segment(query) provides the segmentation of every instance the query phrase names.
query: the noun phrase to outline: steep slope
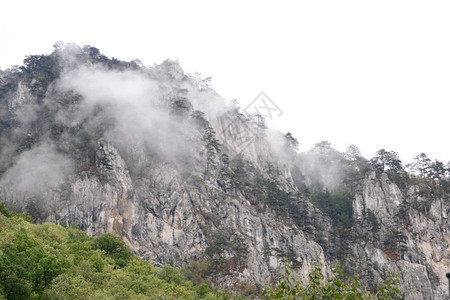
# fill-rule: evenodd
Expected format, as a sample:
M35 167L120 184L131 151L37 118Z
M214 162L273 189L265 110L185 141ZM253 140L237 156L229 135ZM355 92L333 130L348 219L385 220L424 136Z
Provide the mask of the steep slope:
M420 185L413 185L407 191L402 193L398 186L390 180L385 173L378 176L373 172L365 179L361 190L357 194L353 202L354 214L357 223L355 236L357 240L351 247L357 263L354 270L364 270L364 275L370 280L377 280L385 273L395 273L401 276L403 289L408 299L444 299L448 292L448 282L445 274L450 270L449 225L447 216L450 209L450 203L447 199L439 197L424 198L420 192ZM429 207L417 206L421 203Z
M0 299L163 299L234 299L230 293L223 291L219 291L213 294L206 284L194 285L185 279L180 270L167 265L160 269L154 267L146 261L138 259L132 255L131 251L120 238L109 233L94 239L78 229L71 227L64 227L49 223L38 225L32 224L26 221L28 216L17 216L6 209L0 201Z
M10 205L29 212L39 221L75 223L92 235L112 232L120 236L140 256L159 266L169 262L184 266L198 260L207 260L210 275L223 286L248 282L264 285L276 277L286 258L295 263L297 273L305 278L315 258L327 263L322 248L269 204L283 197L302 210L312 225L322 222L322 229L331 226L330 221L299 194L290 176L288 167L274 153L264 135L266 131L258 118L242 115L235 107L227 105L210 89L200 89L200 85L184 74L178 64L168 61L152 68L139 67L104 58L92 48L79 49L72 46L54 51L50 57L58 74L45 74L38 65L48 64L48 56L34 57L22 71L11 71L8 78L17 85L5 91L2 98L4 108L1 112L10 120L3 132L2 152L5 158L0 190L1 198ZM241 141L251 138L245 148Z
M158 266L168 263L185 267L206 264L205 274L217 285L233 288L248 282L260 287L276 279L286 262L291 264L296 275L305 281L316 259L323 263L325 276L331 275L329 265L340 262L347 276L358 275L367 289L373 289L393 272L400 278L403 292L408 299L428 298L443 299L447 290L446 271L449 267L448 219L449 203L448 188L441 188L439 194L423 192L440 185L388 169L379 169L376 164L363 159L354 148L342 154L323 141L308 153L297 153L295 138L267 129L262 117L242 114L236 104L228 104L208 86L208 80L186 75L176 62L169 61L147 68L137 61L125 62L108 58L91 46L59 45L52 54L27 57L23 66L0 72L0 198L10 207L30 213L37 222L76 223L90 235L98 236L109 231L119 235L136 254Z

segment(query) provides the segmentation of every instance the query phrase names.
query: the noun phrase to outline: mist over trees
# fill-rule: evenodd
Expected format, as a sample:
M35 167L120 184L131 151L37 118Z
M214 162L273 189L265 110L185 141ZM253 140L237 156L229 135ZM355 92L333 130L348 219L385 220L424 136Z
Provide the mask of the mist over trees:
M198 73L187 77L178 66L169 61L152 68L145 67L137 60L126 62L104 56L96 47L57 43L51 55L31 55L25 58L23 66L12 68L2 72L0 90L2 118L0 125L0 149L2 156L0 163L0 174L4 174L14 160L19 159L15 169L20 168L20 154L28 151L35 147L44 147L54 154L53 161L60 161L65 175L55 175L62 178L67 175L67 164L74 164L75 173L89 170L95 173L95 169L100 162L96 161L97 142L101 137L106 137L120 147L125 147L134 139L151 141L153 153L175 161L180 160L185 154L176 150L185 148L186 136L199 129L176 116L187 115L194 123L203 122L201 127L207 140L215 139L205 116L211 117L233 108L216 100L212 106L208 106L209 101L192 100L206 95L218 97L210 93L210 78L202 79ZM328 191L352 192L351 182L360 179L371 170L381 173L386 172L395 180L400 182L415 176L448 186L449 165L437 160L433 161L423 153L416 156L410 164L404 166L396 152L382 149L370 160L362 156L357 146L351 144L344 153L335 150L328 141L319 142L306 152L299 151L301 144L291 133L285 133L282 155L289 163L294 180L298 187L305 192ZM168 101L169 105L157 101L155 94L161 95ZM168 88L164 81L175 83L176 89ZM188 97L198 109L191 114L192 109ZM58 174L57 169L46 173ZM218 149L218 142L211 147ZM270 135L269 142L275 145ZM67 161L67 155L72 162Z
M301 192L308 196L309 200L331 218L336 228L351 228L353 224L353 213L352 202L359 183L371 172L375 172L379 176L384 173L406 193L410 187L420 185L420 194L429 196L431 200L443 196L447 202L450 189L450 162L445 164L437 160L432 161L426 154L421 153L413 158L411 163L404 165L397 152L384 149L377 151L375 156L369 159L364 158L356 145L350 145L345 152L339 152L327 141L316 143L312 148L305 152L299 151L300 142L288 132L286 136L285 153L289 153L290 168L293 179Z
M41 147L47 149L52 161L57 162L56 168L43 174L53 174L58 178L70 175L69 169L73 168L71 173L90 172L95 174L99 164L107 165L107 161L98 161L97 141L104 137L114 141L117 146L125 148L135 140L151 141L149 150L156 155L168 159L186 167L186 153L176 149L187 149L185 136L199 130L207 141L209 151L218 151L220 144L210 126L207 118L235 108L219 101L210 88L211 78L202 79L198 73L186 77L177 64L169 61L151 68L146 67L138 60L127 62L105 56L97 48L90 46L80 47L74 44L56 43L51 55L30 55L25 58L23 66L17 66L1 72L0 90L2 118L0 124L0 175L4 174L14 161L15 167L1 178L5 182L26 172L21 166L21 159L26 160ZM317 142L309 151L300 152L301 144L291 133L285 133L283 142L275 141L270 134L268 140L277 152L289 162L291 173L296 184L301 191L312 195L313 202L324 210L328 203L342 202L344 198L351 198L358 181L371 171L388 174L390 178L405 189L415 179L420 179L430 185L448 191L450 161L447 165L437 160L432 161L423 152L416 156L410 164L404 165L395 151L380 149L372 159L363 158L356 145L350 145L344 153L335 150L328 141ZM341 204L331 210L347 216L352 216L349 204ZM34 161L43 166L48 165L38 156ZM211 96L215 98L215 102L197 100ZM155 94L162 96L168 103L158 102ZM23 182L22 186L40 186L31 182ZM55 182L53 178L40 178L44 182ZM334 193L339 194L334 201L328 199ZM199 109L190 114L192 104ZM186 118L181 116L186 116L192 120L191 124L186 123ZM169 87L165 82L171 82L175 89Z
M37 224L46 219L46 211L54 204L50 194L57 189L65 200L70 199L69 178L98 178L101 185L109 180L103 171L115 168L105 152L107 143L112 143L125 162L131 179L152 187L159 178L151 178L148 171L161 163L170 166L181 185L196 184L211 174L220 189L229 195L243 195L257 213L269 212L281 222L296 225L321 246L333 260L344 259L350 252L349 242L355 223L352 203L362 181L372 174L378 179L385 175L406 194L413 190L428 200L412 202L413 208L426 213L429 209L429 202L440 197L445 201L450 201L450 161L446 164L420 153L408 165L402 162L397 151L380 149L373 158L364 158L356 145L351 145L343 152L338 151L327 141L320 141L310 149L302 149L302 143L290 133L283 134L267 127L262 116L243 114L235 103L228 104L210 88L211 78L185 74L177 63L169 60L149 68L137 60L127 62L105 56L96 47L58 44L50 55L31 55L25 58L24 65L0 72L0 197L17 196L26 204L12 203L10 207L27 213ZM4 250L0 264L14 271L12 277L2 270L3 290L7 298L20 297L49 295L57 300L59 287L88 294L89 288L103 289L100 281L107 277L102 270L110 270L116 283L122 278L132 286L133 271L162 285L193 297L206 297L211 291L199 274L212 278L247 267L249 248L239 231L206 232L208 242L203 258L194 264L187 279L169 266L159 270L136 261L128 247L114 236L108 234L92 239L73 228L64 229L49 225L40 228L54 232L48 236L36 236L36 228L24 223L25 232L13 226L12 212L0 206L4 221L14 238L0 245ZM216 132L218 120L225 117L235 120L228 128L242 139L249 137L240 134L247 129L253 142L238 151L222 132ZM62 258L48 250L43 243L50 241L52 235L62 241L55 249L70 254L71 258ZM277 254L295 269L302 265L290 248ZM249 160L248 153L266 144L271 152ZM401 236L393 232L388 241L391 248L400 247ZM369 212L367 217L373 232L378 226L376 216ZM324 227L332 223L330 237L324 237ZM402 206L398 216L407 218ZM208 216L212 223L220 223L214 216ZM38 269L26 269L29 262ZM331 287L325 283L317 289ZM135 291L128 291L126 295L134 295ZM191 279L196 285L185 282Z

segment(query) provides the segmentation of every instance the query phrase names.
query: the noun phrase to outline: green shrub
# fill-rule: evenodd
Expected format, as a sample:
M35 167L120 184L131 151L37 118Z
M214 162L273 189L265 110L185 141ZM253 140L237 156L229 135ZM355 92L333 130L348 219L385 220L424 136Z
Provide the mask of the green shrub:
M8 217L8 218L12 216L12 213L6 208L2 202L0 202L0 214L2 214L6 217Z
M93 248L103 250L106 254L111 256L115 261L117 267L121 268L125 267L128 263L132 256L132 253L130 249L120 238L115 235L111 233L107 233L100 236L94 240L93 244Z
M342 271L339 266L332 269L333 274L331 279L325 280L322 271L322 265L316 262L308 276L309 282L306 286L302 282L295 279L289 266L286 267L284 274L280 276L275 286L269 287L263 292L263 296L267 299L282 299L286 300L303 299L313 300L326 299L358 300L359 299L403 299L402 295L398 287L399 280L394 277L391 277L383 283L380 289L375 295L363 290L360 281L356 280L346 282L343 278Z

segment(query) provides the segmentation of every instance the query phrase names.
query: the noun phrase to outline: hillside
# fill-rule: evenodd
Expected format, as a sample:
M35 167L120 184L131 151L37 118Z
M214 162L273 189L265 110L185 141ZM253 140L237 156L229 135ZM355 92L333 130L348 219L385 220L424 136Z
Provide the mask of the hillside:
M93 46L55 45L55 51L49 55L35 55L25 58L23 66L0 72L0 177L0 199L12 210L28 212L37 223L74 224L91 236L97 237L109 232L121 237L137 256L159 267L169 264L189 269L200 265L213 287L240 289L247 287L260 292L266 284L276 281L288 262L295 277L306 282L316 260L322 261L324 278L332 276L331 268L337 261L342 265L344 278L358 276L364 288L374 292L393 273L399 277L401 290L407 299L431 298L443 300L448 290L445 273L450 267L448 215L450 208L449 166L419 154L410 166L404 166L395 152L382 149L370 160L362 157L355 145L342 154L324 140L307 151L298 151L299 142L290 134L283 134L266 127L263 116L243 114L237 103L227 103L209 87L209 80L186 74L176 62L167 61L152 67L143 66L139 61L126 62L104 56Z
M280 276L277 283L260 294L249 286L235 291L218 290L212 291L208 286L206 278L202 278L199 269L178 269L166 264L163 268L155 268L151 264L132 255L131 250L116 236L109 233L93 238L77 228L57 225L49 223L34 226L31 216L12 212L0 202L0 299L182 299L246 299L261 296L265 299L279 299L281 294L285 299L290 298L317 299L317 296L346 295L356 299L384 299L399 296L398 280L389 278L375 295L362 290L359 282L344 283L341 272L337 268L332 279L324 281L319 262L309 274L310 282L307 286L298 282L290 275L290 268L285 269L285 276Z
M74 227L61 226L49 223L35 225L29 222L29 216L15 214L7 210L0 202L0 299L181 299L218 299L231 298L230 294L223 291L213 293L205 283L195 285L187 280L180 270L167 265L162 268L155 268L149 263L133 256L131 250L117 237L109 233L102 235L95 239L89 236L84 232ZM191 275L185 270L185 275Z

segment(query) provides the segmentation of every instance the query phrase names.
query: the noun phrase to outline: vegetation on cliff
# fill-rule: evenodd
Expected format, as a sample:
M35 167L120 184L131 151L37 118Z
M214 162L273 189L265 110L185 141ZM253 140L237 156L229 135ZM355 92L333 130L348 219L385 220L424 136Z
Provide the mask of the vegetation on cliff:
M185 277L194 277L185 270L181 270L168 265L158 268L143 260L136 258L126 244L115 235L107 233L95 238L91 237L74 226L64 226L48 223L38 225L32 224L29 216L12 212L0 202L0 299L244 299L246 295L241 295L223 290L213 291L205 281L195 284ZM387 280L375 295L365 292L357 280L349 283L344 282L340 269L335 269L331 280L324 280L320 264L316 264L309 275L309 285L304 285L294 279L288 266L274 287L268 286L261 296L267 299L371 299L375 296L379 299L402 299L398 286L398 280L392 279Z
M382 250L392 264L405 258L414 261L415 249L406 243L417 213L429 220L436 200L446 206L450 199L450 165L429 158L423 153L413 158L412 163L404 165L396 152L380 149L370 161L363 157L356 146L352 145L344 152L337 151L325 140L305 152L292 134L277 133L282 141L278 146L262 117L241 114L237 106L218 109L207 79L185 75L176 62L166 61L154 67L144 67L139 61L125 62L105 56L92 46L55 45L55 51L49 55L32 55L25 58L23 66L0 71L0 185L3 199L29 215L19 215L2 207L2 232L0 244L2 292L8 298L71 298L62 291L98 298L154 297L161 292L168 298L230 297L224 291L213 293L207 282L225 286L239 281L255 264L254 256L271 273L254 282L257 272L243 280L241 292L248 296L258 294L263 288L252 283L274 279L282 268L283 258L296 271L306 274L311 264L299 256L308 252L294 247L302 244L278 235L262 241L260 247L255 247L257 238L240 224L225 223L219 208L233 198L237 203L236 216L248 205L255 219L267 217L296 230L321 246L328 266L337 261L343 265L345 281L364 269L354 268L354 246L360 241ZM178 253L179 244L167 242L158 249L140 245L158 256L154 263L192 266L182 271L168 266L159 269L137 259L120 239L110 234L92 238L73 227L62 227L50 224L32 225L25 220L40 223L48 220L61 224L76 222L86 231L88 222L99 224L98 218L104 199L100 197L96 208L83 208L81 212L94 211L92 221L81 215L60 214L61 202L77 199L71 184L74 179L96 179L106 187L117 170L114 155L124 160L121 170L133 181L134 187L125 196L137 195L147 214L173 226L178 203L171 207L167 202L182 184L190 192L217 206L215 210L199 209L196 216L200 227L190 231L199 233L197 252L189 258ZM363 211L360 219L355 218L354 201L369 176L378 185L393 183L400 188L401 200L391 224L382 224L379 214L369 209ZM375 263L368 273L361 276L361 284L374 294L387 273ZM250 156L233 148L233 139L240 134L241 127L249 127L255 148ZM222 118L233 120L229 135L214 122ZM150 240L139 226L134 226L131 233L142 242ZM338 283L322 279L316 287L322 291ZM205 183L218 192L204 194ZM296 290L307 298L308 285ZM160 176L175 177L166 186ZM269 288L266 297L278 297L278 293ZM109 289L123 284L125 293ZM108 142L117 152L104 152ZM163 166L161 174L150 172ZM171 223L162 218L171 214ZM58 204L49 210L51 200ZM277 260L276 270L269 264ZM297 289L284 284L287 290ZM280 284L273 289L284 289Z
M30 217L11 212L0 201L0 299L230 299L230 295L223 291L213 292L204 282L196 285L186 279L181 270L168 265L161 268L154 267L148 262L135 257L128 246L114 234L106 233L94 239L74 226L65 227L50 223L36 225L30 222Z

